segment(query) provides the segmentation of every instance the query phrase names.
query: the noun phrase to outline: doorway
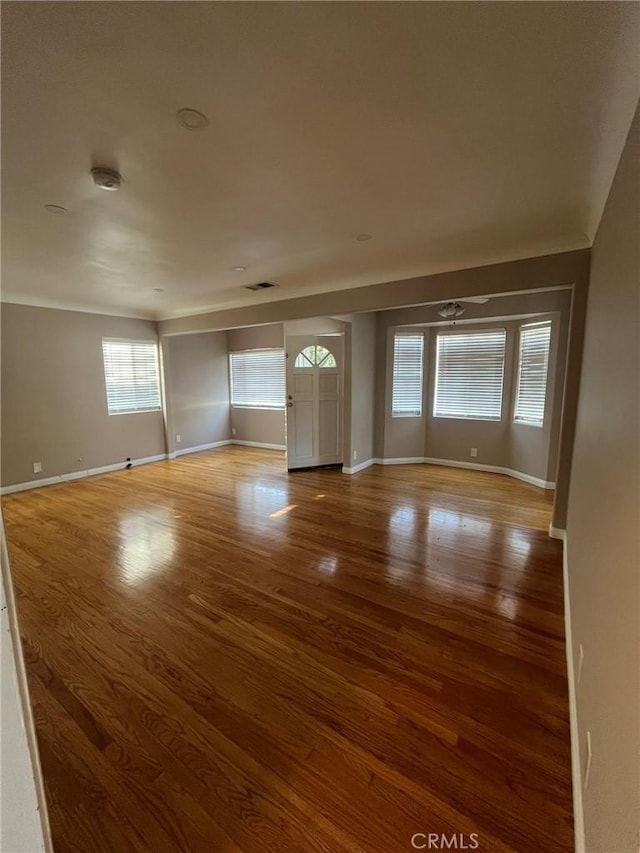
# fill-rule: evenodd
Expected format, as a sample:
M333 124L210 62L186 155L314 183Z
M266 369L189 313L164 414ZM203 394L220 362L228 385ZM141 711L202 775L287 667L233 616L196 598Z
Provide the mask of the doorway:
M306 334L286 336L286 395L287 467L289 471L305 468L338 465L343 462L343 338L342 334L317 335Z

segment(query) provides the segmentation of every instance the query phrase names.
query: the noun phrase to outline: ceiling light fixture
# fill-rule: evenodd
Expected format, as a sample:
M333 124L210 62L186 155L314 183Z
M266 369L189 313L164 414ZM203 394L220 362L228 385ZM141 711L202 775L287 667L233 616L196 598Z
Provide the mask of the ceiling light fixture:
M54 204L45 204L44 209L53 214L63 215L69 213L68 209L60 205Z
M207 117L199 111L191 108L182 108L177 111L176 116L178 122L181 126L190 131L202 130L207 127L209 122Z
M438 311L438 315L446 319L453 320L461 316L464 312L464 307L457 302L452 301L444 304Z
M91 169L91 173L94 183L100 188L109 191L115 191L119 189L123 182L122 176L115 170L108 167L95 167Z
M360 242L364 242L369 240L372 239L372 235L370 234L363 233L356 236L356 240Z
M231 268L231 271L240 272L242 272L246 270L246 267L242 266L235 266Z

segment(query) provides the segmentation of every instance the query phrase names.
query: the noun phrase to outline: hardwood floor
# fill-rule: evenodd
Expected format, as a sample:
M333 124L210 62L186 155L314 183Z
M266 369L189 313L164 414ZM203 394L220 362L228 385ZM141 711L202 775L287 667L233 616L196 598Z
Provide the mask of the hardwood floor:
M332 470L286 474L280 453L240 448L222 449L6 497L4 513L53 834L56 851L162 851L275 853L411 850L415 833L456 835L457 848L548 853L573 850L570 765L560 543L547 537L552 497L535 487L497 475L426 466L378 466L351 477Z

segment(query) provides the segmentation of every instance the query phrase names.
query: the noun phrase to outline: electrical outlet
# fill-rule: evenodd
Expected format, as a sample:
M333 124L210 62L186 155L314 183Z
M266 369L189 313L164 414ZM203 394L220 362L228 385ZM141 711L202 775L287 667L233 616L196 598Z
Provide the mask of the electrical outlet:
M42 471L42 466L41 462L37 461L33 463L33 473L41 473Z
M353 452L353 460L356 461L357 459L357 452L355 449Z
M176 443L181 443L182 439L180 434L177 434L176 437Z
M587 731L586 736L586 757L584 779L584 790L587 789L589 784L592 760L591 731Z
M473 447L471 448L470 449L470 457L473 458L477 458L478 454L478 449Z
M232 427L232 435L235 436L237 432L236 428L234 427Z
M576 681L578 685L581 681L583 668L584 660L584 651L582 643L580 643L579 646L578 664Z

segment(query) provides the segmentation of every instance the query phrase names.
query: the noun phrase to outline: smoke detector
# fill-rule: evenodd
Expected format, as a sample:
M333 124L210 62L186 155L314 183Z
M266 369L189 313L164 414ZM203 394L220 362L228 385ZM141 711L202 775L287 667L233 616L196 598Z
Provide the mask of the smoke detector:
M123 182L121 175L116 171L107 167L95 167L91 169L91 173L94 183L100 188L109 191L114 191L118 190Z

